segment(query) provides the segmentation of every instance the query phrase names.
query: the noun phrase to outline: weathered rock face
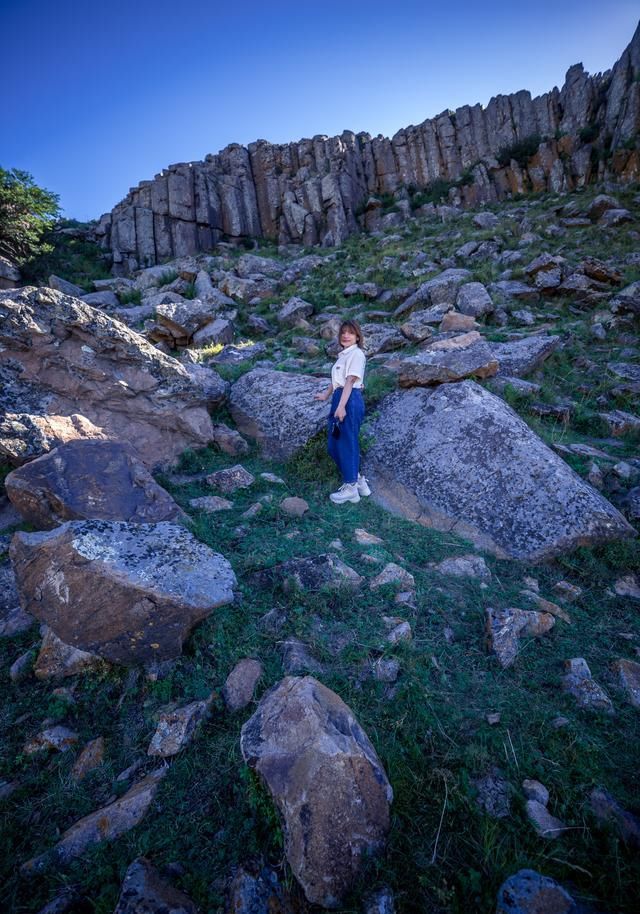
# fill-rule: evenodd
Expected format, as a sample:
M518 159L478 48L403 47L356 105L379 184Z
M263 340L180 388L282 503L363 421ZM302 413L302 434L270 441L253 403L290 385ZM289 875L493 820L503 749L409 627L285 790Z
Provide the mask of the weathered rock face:
M292 585L303 591L315 591L322 588L337 589L343 587L358 587L363 579L356 571L346 564L334 553L327 553L316 556L292 559L288 561L255 573L252 579L260 586L266 587L281 584L288 590Z
M427 386L456 381L469 377L487 378L493 376L498 371L498 363L490 346L485 342L476 330L468 333L435 343L419 354L402 360L400 365L399 380L400 387Z
M244 375L232 386L230 394L230 409L235 423L242 434L257 440L263 455L270 458L286 460L307 443L323 426L327 420L329 409L327 402L314 401L314 397L322 388L319 379L267 369L257 368Z
M561 338L557 336L530 336L516 341L490 344L494 356L498 361L499 366L498 371L499 375L511 377L523 377L535 371L561 344Z
M559 457L552 452L504 402L471 381L439 386L432 391L418 388L389 395L382 403L370 430L374 442L366 456L365 471L371 479L375 499L391 509L436 529L456 532L500 556L539 560L588 544L634 535L633 529L611 504L579 478Z
M286 854L293 873L302 886L309 901L328 907L337 907L357 876L364 855L382 849L389 826L389 807L393 793L376 752L350 710L337 695L311 677L287 677L265 695L252 718L242 727L241 748L244 759L264 780L284 821Z
M178 656L183 642L194 625L220 606L233 601L236 579L227 560L199 542L183 528L169 523L151 525L98 521L72 521L46 533L19 533L14 536L10 551L23 608L47 624L66 645L99 655L108 660L125 664L150 663Z
M199 162L176 164L133 189L111 213L103 215L96 231L105 248L112 250L115 270L124 272L210 248L223 235L265 237L284 243L337 245L362 225L384 224L374 195L397 191L412 185L422 189L438 179L453 181L470 168L474 183L456 188L450 196L457 203L493 202L513 192L574 189L597 177L619 175L625 180L636 180L640 171L638 151L625 149L625 141L636 134L640 125L640 90L637 79L640 68L640 29L610 74L587 75L580 64L568 70L564 86L532 99L528 91L492 98L487 106L466 105L397 132L391 139L346 131L335 137L319 136L277 146L260 139L246 148L235 143ZM559 131L572 135L560 141L544 139L524 167L513 161L501 168L495 156L516 142L533 136L552 137ZM615 155L607 165L592 166L591 144L579 139L579 131L590 123L601 130L596 146L609 134ZM245 273L262 272L260 264L248 264ZM401 221L401 215L396 212L383 219Z
M128 442L147 467L170 461L187 448L205 446L211 439L211 421L206 407L223 401L227 386L212 370L205 377L190 374L184 366L159 352L151 344L116 320L78 300L44 287L37 289L28 287L1 295L0 302L0 374L3 415L0 419L0 454L18 465L73 437L108 437Z
M506 880L500 888L498 893L496 914L544 914L577 914L579 909L573 898L556 882L552 879L534 871L525 869L518 872Z
M169 494L156 483L148 471L127 446L114 441L88 440L77 440L67 443L15 470L6 477L5 484L9 497L24 519L39 529L50 529L68 520L86 520L94 518L109 520L122 520L134 523L149 523L181 519L182 511Z

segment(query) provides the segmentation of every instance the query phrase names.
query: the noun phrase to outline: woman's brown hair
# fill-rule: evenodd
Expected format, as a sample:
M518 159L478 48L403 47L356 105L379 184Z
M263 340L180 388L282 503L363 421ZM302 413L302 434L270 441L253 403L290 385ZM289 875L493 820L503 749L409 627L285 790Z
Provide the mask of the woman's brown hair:
M345 320L341 323L338 335L338 342L340 342L343 330L346 329L350 330L356 335L356 342L359 348L364 349L364 336L361 327L357 321L349 319L350 320Z

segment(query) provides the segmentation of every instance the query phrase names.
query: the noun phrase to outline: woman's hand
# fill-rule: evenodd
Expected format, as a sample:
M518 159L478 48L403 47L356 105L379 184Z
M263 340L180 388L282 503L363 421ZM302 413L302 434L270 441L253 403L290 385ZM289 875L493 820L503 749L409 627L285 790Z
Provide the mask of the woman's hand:
M325 401L328 399L328 395L325 393L319 393L314 396L315 401L316 400L321 401Z
M341 422L345 420L346 416L346 408L342 405L338 405L335 411L334 415L337 420Z

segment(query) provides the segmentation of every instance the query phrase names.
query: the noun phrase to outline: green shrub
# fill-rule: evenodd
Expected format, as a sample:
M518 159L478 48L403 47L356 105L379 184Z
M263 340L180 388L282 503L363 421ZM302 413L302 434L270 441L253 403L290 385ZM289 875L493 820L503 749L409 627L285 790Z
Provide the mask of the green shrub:
M500 149L497 155L498 164L503 166L508 166L511 160L515 160L521 167L525 167L529 159L536 153L541 142L541 138L540 134L533 134Z
M190 282L182 293L183 297L189 300L192 300L196 298L196 291L195 282Z
M140 289L130 289L119 294L120 303L123 305L137 305L141 303L142 294Z
M579 137L582 143L591 143L598 137L599 133L599 129L597 125L593 124L590 124L583 128L579 132Z
M157 287L160 288L164 286L168 285L177 279L179 275L177 271L173 269L168 269L162 272L158 277L157 282Z
M31 175L25 171L14 168L9 170L0 168L0 254L19 264L21 264L45 250L43 239L45 232L52 228L60 212L58 195L36 185Z

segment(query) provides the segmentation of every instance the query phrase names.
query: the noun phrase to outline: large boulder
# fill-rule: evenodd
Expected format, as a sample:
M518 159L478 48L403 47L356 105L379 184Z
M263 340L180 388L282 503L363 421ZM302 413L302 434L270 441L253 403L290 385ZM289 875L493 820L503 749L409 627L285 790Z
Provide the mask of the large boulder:
M11 472L5 479L7 494L24 519L39 529L50 529L66 521L91 519L118 520L140 523L150 523L182 519L182 511L168 493L158 485L148 471L127 446L113 441L91 440L75 440L67 443Z
M10 550L22 606L50 627L65 644L126 665L147 664L179 656L183 642L195 624L209 615L215 608L233 601L236 578L227 560L198 541L182 527L165 522L157 524L134 524L94 520L68 522L50 532L14 534Z
M586 545L634 535L634 530L617 510L555 455L502 400L470 380L429 389L418 388L389 395L382 403L369 431L374 442L367 454L365 466L376 498L386 507L436 529L455 532L501 557L540 560Z
M357 877L365 857L383 848L389 826L389 807L393 794L384 769L372 745L348 706L333 692L310 676L302 678L287 677L264 696L256 712L242 728L241 747L243 758L264 780L283 819L285 835L285 852L294 875L301 885L309 901L330 908L337 907Z
M120 897L114 914L172 914L198 914L198 909L190 898L162 879L160 873L144 857L138 857L128 868L123 881Z
M317 378L268 369L256 368L243 376L232 386L230 394L230 408L233 419L240 433L256 440L264 457L286 460L307 443L326 423L329 411L329 403L314 400L315 395L329 384L321 385Z
M204 384L177 361L165 355L120 322L74 298L49 288L26 288L4 293L0 299L0 372L2 383L0 418L0 453L18 465L74 437L108 437L128 442L145 465L150 466L172 461L188 447L204 446L211 440L212 425L207 407L223 402L227 385L211 370Z

